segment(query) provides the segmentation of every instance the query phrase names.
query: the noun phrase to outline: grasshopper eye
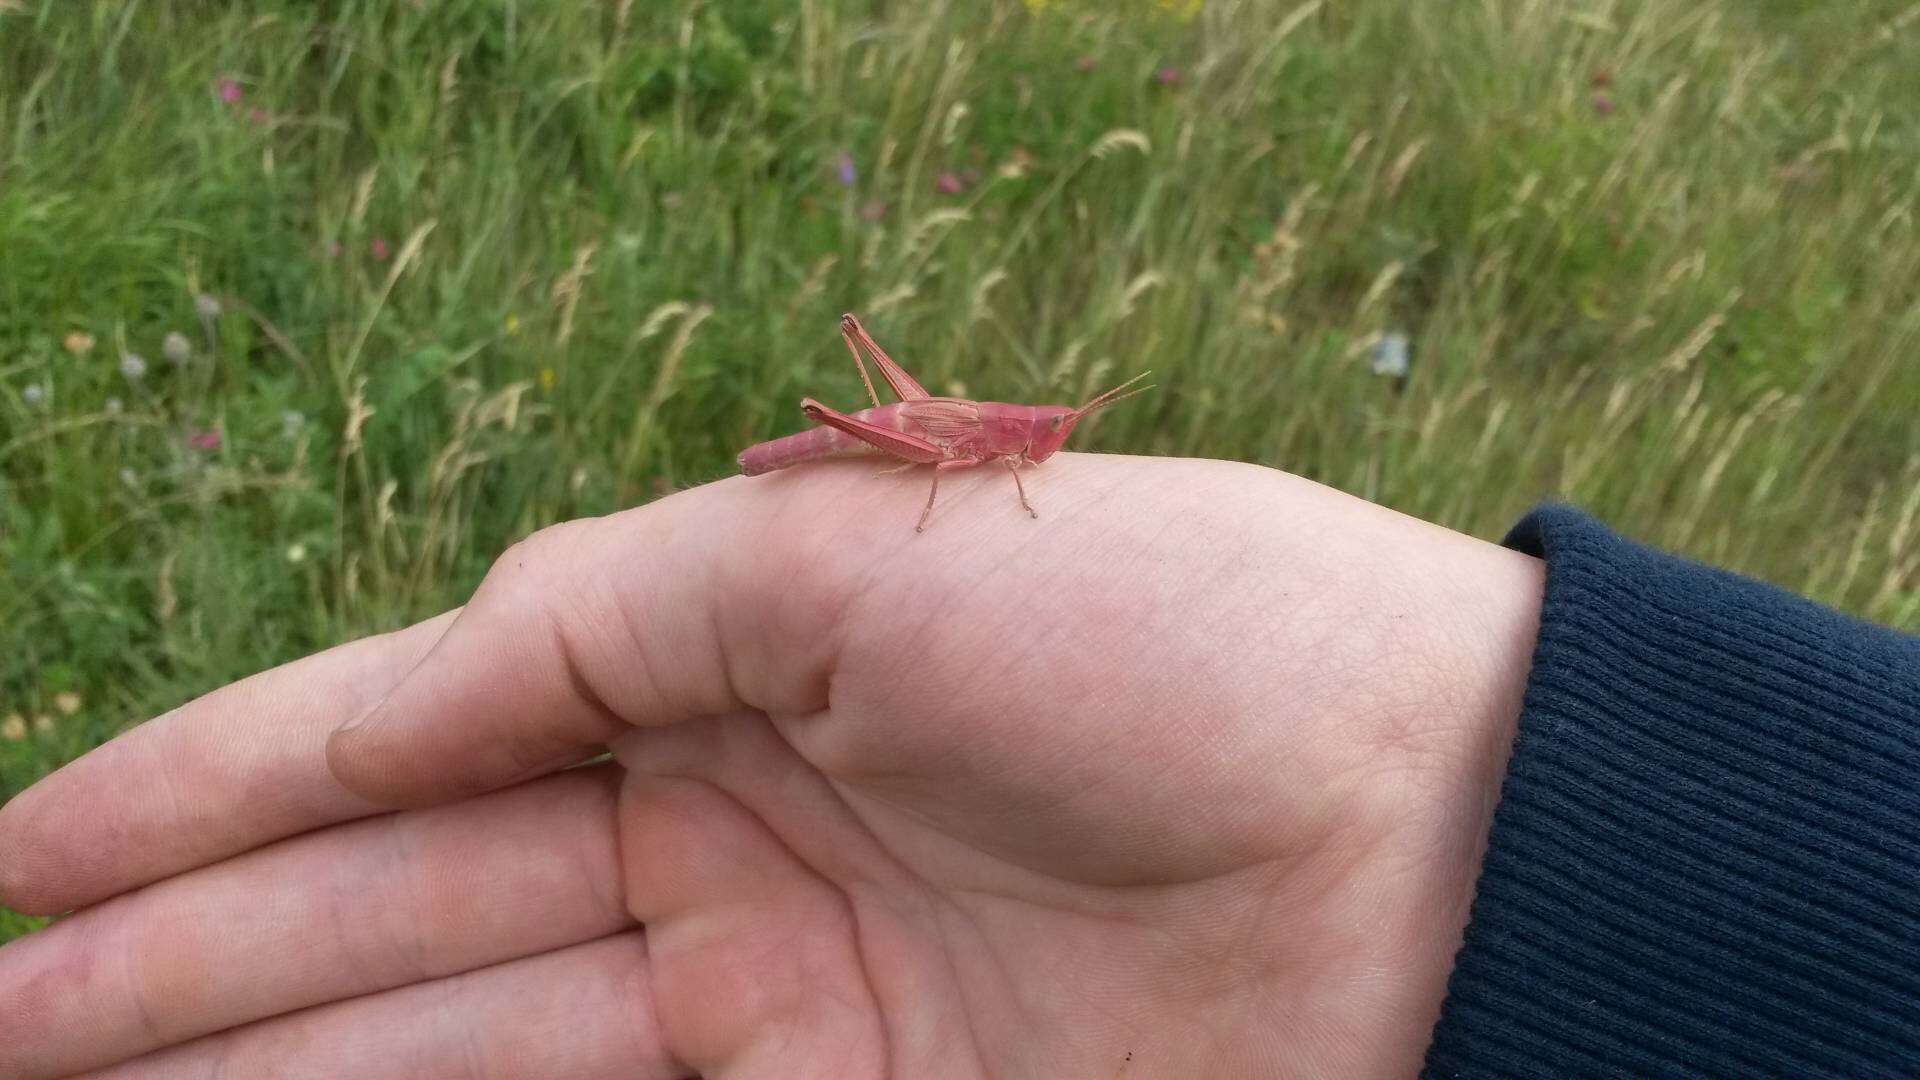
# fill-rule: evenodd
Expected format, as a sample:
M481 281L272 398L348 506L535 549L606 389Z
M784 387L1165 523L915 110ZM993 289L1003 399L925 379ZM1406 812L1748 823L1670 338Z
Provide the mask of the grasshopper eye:
M1050 420L1050 429L1057 432L1061 429L1063 421L1063 417L1059 415L1055 415Z

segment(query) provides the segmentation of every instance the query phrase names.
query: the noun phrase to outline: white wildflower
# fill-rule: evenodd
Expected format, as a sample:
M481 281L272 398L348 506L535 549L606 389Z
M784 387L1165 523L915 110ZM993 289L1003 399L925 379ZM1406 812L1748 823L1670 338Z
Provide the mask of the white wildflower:
M1375 374L1397 378L1406 377L1410 366L1409 339L1404 333L1393 332L1382 335L1372 346L1372 370Z

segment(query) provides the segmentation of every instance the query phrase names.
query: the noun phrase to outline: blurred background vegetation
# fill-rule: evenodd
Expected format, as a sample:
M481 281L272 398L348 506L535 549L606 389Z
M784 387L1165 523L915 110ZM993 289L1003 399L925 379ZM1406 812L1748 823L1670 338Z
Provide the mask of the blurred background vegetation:
M269 665L458 604L504 545L547 522L611 511L728 474L745 444L799 429L801 394L854 407L864 395L835 327L851 309L933 390L1008 401L1075 401L1145 367L1159 385L1078 437L1078 449L1236 458L1270 464L1492 540L1541 497L1570 498L1641 539L1762 577L1882 623L1920 630L1920 64L1920 4L1871 0L1659 0L955 2L417 3L97 4L0 0L0 796L181 700Z

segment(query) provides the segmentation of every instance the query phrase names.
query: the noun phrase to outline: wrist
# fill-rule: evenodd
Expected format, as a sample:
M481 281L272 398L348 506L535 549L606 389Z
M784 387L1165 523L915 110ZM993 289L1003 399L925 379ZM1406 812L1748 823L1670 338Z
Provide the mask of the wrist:
M1375 781L1385 795L1385 852L1375 893L1387 910L1382 959L1399 966L1401 994L1383 1014L1399 1037L1382 1041L1394 1049L1379 1065L1394 1074L1416 1072L1437 1019L1468 918L1520 713L1539 627L1546 569L1540 560L1496 545L1422 524L1431 534L1402 550L1412 570L1404 585L1412 606L1403 620L1408 643L1398 675L1410 683L1394 696L1407 703L1395 722L1377 733Z

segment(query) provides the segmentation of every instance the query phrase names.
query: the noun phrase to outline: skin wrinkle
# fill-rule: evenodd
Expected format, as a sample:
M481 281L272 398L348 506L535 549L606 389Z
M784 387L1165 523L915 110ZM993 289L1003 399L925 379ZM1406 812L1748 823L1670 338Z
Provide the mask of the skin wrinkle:
M152 1045L165 1046L171 1041L151 1006L153 996L144 975L147 953L138 941L129 941L132 929L132 919L125 914L123 904L122 911L116 914L114 936L122 940L122 947L110 951L121 958L121 981L131 991L128 995L141 1031Z
M736 599L756 590L738 588L758 575L774 573L773 581L810 580L818 573L813 564L836 556L828 541L805 546L774 540L769 548L757 542L730 549L733 558L752 551L746 567L729 565L730 572L717 576L718 563L707 564L704 594L717 598L707 613L713 653L719 655L726 684L738 700L765 713L795 713L803 711L773 700L780 695L768 679L743 679L738 668L747 649L727 650L721 644L729 641L748 642L760 651L757 667L764 673L774 670L779 664L766 658L780 655L778 646L764 638L767 615ZM828 709L832 694L831 683L846 636L848 600L862 589L851 590L823 620L796 590L779 585L772 589L779 628L798 626L800 638L818 640L819 655L827 659L811 671L795 697L808 711ZM879 561L867 560L860 564L867 574L878 573Z
M586 861L586 852L582 849L570 863L580 891L594 896L601 912L611 917L623 917L631 919L623 877L617 870L610 874L595 874ZM606 767L605 778L595 792L595 801L601 803L607 822L607 836L612 837L615 850L611 856L616 867L619 861L617 850L620 826L620 805L618 787L622 780L618 766Z
M473 984L468 980L448 980L445 984L447 988L445 996L445 1019L458 1033L463 1055L463 1064L468 1076L476 1080L489 1080L497 1074L489 1064L488 1041L462 1007L473 997Z
M374 921L386 924L390 932L381 951L381 956L401 958L406 964L395 978L380 979L370 989L413 983L448 974L430 963L430 948L421 924L421 916L435 911L431 896L422 891L428 884L428 874L409 874L408 867L425 865L426 855L419 849L417 822L421 819L405 814L389 815L380 837L381 844L388 854L386 862L393 868L385 877L407 883L409 894L397 907L408 913L408 918Z

